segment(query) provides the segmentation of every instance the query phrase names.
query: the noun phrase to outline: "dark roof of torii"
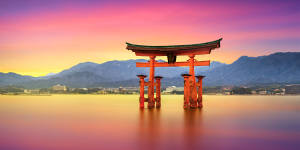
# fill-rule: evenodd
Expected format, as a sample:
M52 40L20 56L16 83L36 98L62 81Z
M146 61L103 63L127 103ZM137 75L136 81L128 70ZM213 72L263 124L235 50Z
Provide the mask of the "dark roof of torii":
M157 46L141 45L133 44L126 42L127 46L126 48L135 52L147 53L150 52L161 52L165 53L166 52L170 53L184 50L184 51L197 50L195 51L202 49L208 49L210 50L221 47L220 46L220 41L223 39L221 38L219 39L214 41L203 43L196 44L182 45L173 45L161 46Z

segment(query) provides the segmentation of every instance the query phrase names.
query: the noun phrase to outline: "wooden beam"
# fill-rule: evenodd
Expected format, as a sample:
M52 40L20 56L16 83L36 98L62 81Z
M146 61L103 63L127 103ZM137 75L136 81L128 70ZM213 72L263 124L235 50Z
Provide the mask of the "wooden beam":
M136 56L166 56L171 53L173 53L175 55L201 55L210 54L211 50L212 49L204 48L198 48L200 49L186 50L169 51L145 51L137 50L139 51L134 51Z
M187 67L189 66L189 62L176 62L173 64L169 64L166 62L155 62L154 65L154 67ZM194 62L194 66L208 66L210 65L210 61L208 60L206 61L196 61ZM136 67L150 67L150 63L148 62L136 62Z
M166 56L166 53L156 52L135 52L135 55L138 56Z
M187 50L177 51L173 54L178 55L201 55L210 54L211 50L212 49L196 49L194 50Z

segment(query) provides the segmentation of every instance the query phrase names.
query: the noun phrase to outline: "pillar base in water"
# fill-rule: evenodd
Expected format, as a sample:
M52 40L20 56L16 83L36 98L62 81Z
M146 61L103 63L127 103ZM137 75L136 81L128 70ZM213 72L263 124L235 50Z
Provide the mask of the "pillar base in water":
M197 103L195 102L191 102L190 107L191 108L197 108Z
M140 108L144 108L144 98L141 98L141 96L139 102L140 100Z
M148 103L147 108L150 109L154 108L155 104L155 102L154 102L149 99Z
M160 103L156 103L156 108L160 108L161 106L161 104Z
M200 104L198 104L198 108L202 108L203 107L202 103Z

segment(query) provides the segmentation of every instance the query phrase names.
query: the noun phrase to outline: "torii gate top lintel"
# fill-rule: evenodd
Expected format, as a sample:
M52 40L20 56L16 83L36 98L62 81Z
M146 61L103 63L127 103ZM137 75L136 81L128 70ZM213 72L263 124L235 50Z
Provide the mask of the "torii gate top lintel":
M136 56L167 56L174 55L172 56L181 55L189 55L193 54L195 55L210 54L211 50L220 47L220 41L223 39L221 38L219 39L214 41L203 43L196 44L182 45L173 45L161 46L157 46L141 45L133 44L126 42L127 46L126 48L135 52Z

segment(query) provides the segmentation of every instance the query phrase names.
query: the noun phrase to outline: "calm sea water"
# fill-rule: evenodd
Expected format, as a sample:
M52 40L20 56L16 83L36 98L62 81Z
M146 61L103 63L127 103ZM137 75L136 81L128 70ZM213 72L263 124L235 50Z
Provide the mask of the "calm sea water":
M300 96L204 96L204 108L195 110L185 110L182 108L183 104L182 95L162 95L162 108L149 110L148 109L140 110L138 107L138 95L54 95L52 96L0 96L0 150L51 150L55 149L72 150L106 150L121 149L125 150L146 149L250 149L270 149L274 150L279 149L300 149Z

